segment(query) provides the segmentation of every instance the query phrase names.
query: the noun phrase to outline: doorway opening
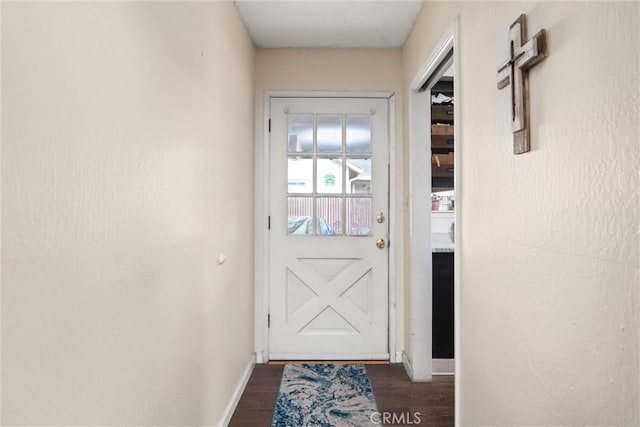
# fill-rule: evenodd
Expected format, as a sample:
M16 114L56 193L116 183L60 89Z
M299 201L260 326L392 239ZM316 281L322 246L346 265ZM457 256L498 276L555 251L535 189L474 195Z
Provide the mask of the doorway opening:
M411 83L410 101L409 190L410 239L409 246L409 299L410 323L408 352L403 362L412 381L431 381L433 375L457 372L457 343L459 286L458 263L454 259L454 254L458 251L460 210L459 206L460 192L458 187L459 165L456 154L459 143L459 108L460 90L454 86L458 73L457 48L458 20L456 19L447 30Z
M445 60L442 65L451 64L436 83L430 88L431 160L431 183L430 187L431 207L431 249L432 271L432 369L433 375L453 375L455 371L454 360L454 323L454 291L455 287L454 274L455 212L455 184L454 180L455 166L454 128L455 122L454 108L455 102L455 89L453 59L451 50L451 59Z
M317 93L274 93L268 94L265 120L268 124L265 163L267 187L265 193L265 215L267 222L265 244L265 356L262 360L390 360L394 350L391 320L395 315L391 298L394 292L390 284L389 241L394 219L389 214L389 163L393 97L391 93L324 93L322 97Z

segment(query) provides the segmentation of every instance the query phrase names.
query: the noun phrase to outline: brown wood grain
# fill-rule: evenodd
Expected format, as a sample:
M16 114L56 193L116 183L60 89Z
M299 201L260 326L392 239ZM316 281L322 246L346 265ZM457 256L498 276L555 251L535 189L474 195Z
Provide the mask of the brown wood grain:
M420 423L413 425L436 426L454 426L454 376L434 376L432 382L411 382L407 375L403 366L398 364L390 365L367 365L366 369L372 385L379 412L395 413L397 418L409 414L414 415L419 412ZM283 369L282 365L262 365L256 365L229 425L233 427L270 427ZM407 425L395 423L386 425Z

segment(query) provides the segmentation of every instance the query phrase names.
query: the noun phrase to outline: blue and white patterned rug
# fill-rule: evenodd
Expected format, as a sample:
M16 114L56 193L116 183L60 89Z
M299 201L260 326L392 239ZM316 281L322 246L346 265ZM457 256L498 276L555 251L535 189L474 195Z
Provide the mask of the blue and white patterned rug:
M308 364L292 365L286 364L284 369L271 427L326 427L371 426L370 416L377 411L377 407L370 382L364 365L354 364L335 365L331 364Z

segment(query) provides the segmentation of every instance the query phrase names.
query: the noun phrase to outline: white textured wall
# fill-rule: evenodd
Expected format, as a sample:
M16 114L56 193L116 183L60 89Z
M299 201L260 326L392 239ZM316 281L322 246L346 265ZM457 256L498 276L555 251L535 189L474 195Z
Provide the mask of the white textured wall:
M395 91L396 106L395 111L396 127L395 138L396 148L395 153L397 170L402 170L402 147L403 93L401 50L397 49L259 49L256 56L256 199L257 218L262 218L264 159L263 155L264 139L264 91ZM262 235L263 223L258 219L256 226L256 351L263 351L262 337L264 326L262 320L263 307L262 292L263 276L262 249L264 245ZM399 268L396 283L397 316L396 331L396 351L402 351L404 342L403 313L403 271ZM396 180L396 211L392 214L401 219L403 203L402 180ZM402 239L403 231L403 222L397 221L395 230L398 241ZM403 257L402 243L394 244L396 251L396 263Z
M254 50L232 3L2 3L2 425L217 425L253 353L253 172ZM226 265L216 265L218 252L228 255Z
M432 2L426 4L403 51L407 85L456 15L460 16L460 70L457 98L461 108L461 149L455 154L462 169L456 208L461 210L461 244L460 321L459 421L464 425L640 425L639 338L640 114L640 3L598 2L570 3L454 3ZM548 31L548 58L531 71L532 152L514 157L510 127L509 90L496 90L496 70L508 54L507 28L522 13L528 13L529 36L543 27Z

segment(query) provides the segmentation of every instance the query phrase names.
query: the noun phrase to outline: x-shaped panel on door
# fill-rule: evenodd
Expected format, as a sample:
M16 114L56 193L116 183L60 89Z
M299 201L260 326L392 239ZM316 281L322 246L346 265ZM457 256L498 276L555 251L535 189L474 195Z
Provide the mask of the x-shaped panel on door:
M286 328L288 333L308 335L360 335L363 328L371 326L372 288L372 269L362 259L352 258L296 258L295 268L287 268L286 303Z

